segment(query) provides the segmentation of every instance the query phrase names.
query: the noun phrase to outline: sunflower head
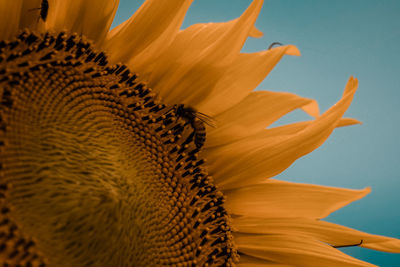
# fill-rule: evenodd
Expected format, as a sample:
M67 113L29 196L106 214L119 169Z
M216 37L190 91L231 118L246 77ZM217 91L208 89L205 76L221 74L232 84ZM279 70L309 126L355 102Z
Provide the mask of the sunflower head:
M22 257L25 250L17 251L13 248L20 237L25 242L34 241L25 236L37 236L34 243L46 256L52 258L52 263L72 262L76 264L118 266L126 262L138 262L149 265L168 265L180 263L184 265L231 264L237 257L230 232L229 217L223 205L224 197L214 184L212 177L208 175L192 132L182 113L192 111L182 106L172 108L160 103L151 90L123 65L109 65L104 53L95 51L88 41L76 35L69 35L64 32L54 35L49 33L40 35L25 30L17 39L1 44L1 58L8 63L1 69L3 140L3 155L2 175L6 199L2 202L7 220L7 231L23 229L23 234L13 237L4 252L7 258L16 253L16 258Z

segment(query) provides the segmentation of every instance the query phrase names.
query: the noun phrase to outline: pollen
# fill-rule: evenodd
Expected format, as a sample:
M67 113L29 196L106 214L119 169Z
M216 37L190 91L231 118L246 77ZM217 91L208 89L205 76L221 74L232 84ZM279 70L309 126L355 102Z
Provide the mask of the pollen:
M56 35L51 33L37 34L26 30L13 40L0 42L0 245L0 259L10 266L231 266L238 258L232 239L228 215L224 207L224 195L216 188L192 137L192 129L143 82L123 64L110 65L104 52L95 51L92 44L80 36L63 32Z

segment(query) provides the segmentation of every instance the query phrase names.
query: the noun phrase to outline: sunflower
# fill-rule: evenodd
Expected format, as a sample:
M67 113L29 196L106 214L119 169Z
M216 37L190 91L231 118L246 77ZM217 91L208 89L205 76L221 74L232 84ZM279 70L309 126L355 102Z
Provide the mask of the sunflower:
M332 108L320 115L315 101L288 93L253 91L284 55L301 55L293 45L274 47L258 53L240 53L241 48L248 37L258 37L263 34L253 26L264 1L254 0L241 17L225 23L196 24L184 30L179 29L192 0L147 0L129 20L109 31L119 1L103 0L16 0L0 2L0 259L4 266L295 266L373 266L344 254L336 248L346 246L359 246L389 252L400 252L400 240L368 234L320 220L336 210L366 195L371 189L353 190L279 181L271 178L283 171L297 159L319 147L335 128L355 124L359 121L342 117L351 102L358 83L354 77L349 78L342 97ZM301 109L315 119L273 128L269 127L275 120L296 109Z

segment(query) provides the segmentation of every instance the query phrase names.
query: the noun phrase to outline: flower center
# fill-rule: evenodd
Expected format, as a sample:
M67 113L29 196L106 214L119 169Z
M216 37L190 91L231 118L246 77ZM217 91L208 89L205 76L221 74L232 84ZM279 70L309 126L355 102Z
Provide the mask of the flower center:
M0 42L0 201L2 210L0 217L0 257L10 264L29 264L36 266L156 266L168 265L185 266L231 265L237 259L228 222L229 218L223 206L224 197L213 184L212 177L208 175L193 138L193 130L172 108L162 104L151 90L123 65L110 66L104 53L94 51L88 41L80 37L63 33L39 35L25 31L12 41Z

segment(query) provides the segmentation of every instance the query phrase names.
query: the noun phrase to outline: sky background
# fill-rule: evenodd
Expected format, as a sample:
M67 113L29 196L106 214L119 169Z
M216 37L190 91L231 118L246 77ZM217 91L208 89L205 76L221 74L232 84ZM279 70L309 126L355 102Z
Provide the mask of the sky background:
M399 138L400 126L400 55L399 51L400 37L400 0L337 0L333 1L303 0L266 0L256 24L257 28L264 32L264 37L259 39L249 39L244 48L243 52L253 52L267 49L270 43L277 42L296 45L302 53L301 57L285 57L257 89L261 90L286 91L317 100L323 113L340 98L348 78L352 75L359 79L359 87L352 104L345 116L359 119L364 124L336 129L327 142L315 151L300 159L277 178L284 180L358 189L370 186L373 190L368 196L330 215L326 220L368 232L400 238L400 162L399 158L400 144ZM183 29L194 23L217 22L231 20L239 16L251 2L251 0L195 0L190 8L183 25ZM360 259L385 267L400 266L400 254L389 254L361 248L345 248L345 252ZM117 25L129 17L143 2L142 0L122 0L113 25ZM311 119L299 111L282 118L279 124Z

